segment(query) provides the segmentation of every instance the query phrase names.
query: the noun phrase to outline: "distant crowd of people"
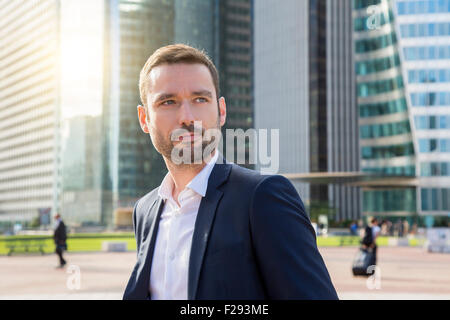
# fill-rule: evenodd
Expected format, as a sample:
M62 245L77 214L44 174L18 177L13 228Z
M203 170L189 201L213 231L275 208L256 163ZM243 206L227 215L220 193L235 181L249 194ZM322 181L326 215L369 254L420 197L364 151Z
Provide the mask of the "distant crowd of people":
M385 236L405 237L410 234L416 234L418 226L415 222L411 227L407 219L399 219L394 223L389 220L383 219L378 225L380 229L380 235ZM350 231L351 235L360 236L362 237L364 232L364 224L362 220L353 221L350 227Z

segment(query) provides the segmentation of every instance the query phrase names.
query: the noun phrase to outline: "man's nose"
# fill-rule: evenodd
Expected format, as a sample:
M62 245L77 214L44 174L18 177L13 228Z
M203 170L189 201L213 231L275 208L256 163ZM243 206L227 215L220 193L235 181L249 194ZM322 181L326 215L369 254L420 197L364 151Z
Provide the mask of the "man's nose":
M194 123L195 119L193 114L192 111L190 103L186 101L183 101L179 109L179 124L188 126Z

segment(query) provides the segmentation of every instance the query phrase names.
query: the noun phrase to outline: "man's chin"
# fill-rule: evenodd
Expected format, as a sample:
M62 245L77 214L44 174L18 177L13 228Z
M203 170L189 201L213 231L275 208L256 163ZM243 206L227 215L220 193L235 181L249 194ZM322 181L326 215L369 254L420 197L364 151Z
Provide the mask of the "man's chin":
M175 145L172 151L170 161L176 165L198 165L203 163L204 161L209 159L210 154L206 155L204 154L206 149L208 145L201 144L197 145L194 142L190 143L184 143L180 142Z

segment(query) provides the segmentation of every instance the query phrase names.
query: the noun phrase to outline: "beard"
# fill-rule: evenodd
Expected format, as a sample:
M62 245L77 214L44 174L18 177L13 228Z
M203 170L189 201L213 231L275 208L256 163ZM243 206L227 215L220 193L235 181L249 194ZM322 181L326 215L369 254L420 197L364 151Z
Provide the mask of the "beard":
M156 149L166 160L179 167L186 167L186 168L199 166L206 160L217 147L219 143L221 134L220 127L220 119L219 116L215 126L206 130L193 124L187 126L183 125L181 128L173 130L169 137L165 137L162 133L152 127L150 135L152 142ZM184 133L194 133L194 138L198 137L198 139L186 141L186 142L179 140L180 135ZM174 144L175 141L180 141L177 145Z

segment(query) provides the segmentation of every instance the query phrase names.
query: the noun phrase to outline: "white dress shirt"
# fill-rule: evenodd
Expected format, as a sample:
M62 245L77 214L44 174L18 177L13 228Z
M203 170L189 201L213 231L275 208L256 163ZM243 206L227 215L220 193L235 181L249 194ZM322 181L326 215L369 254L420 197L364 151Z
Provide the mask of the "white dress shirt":
M152 300L187 300L188 272L190 252L195 222L202 197L206 194L209 176L218 158L219 153L216 148L214 155L201 171L189 182L183 191L179 194L178 199L179 206L173 198L172 193L174 185L170 172L166 175L161 184L158 191L159 195L165 202L159 225L154 251L150 276L150 283L149 287Z
M377 239L376 238L380 232L381 230L382 229L378 226L372 226L372 235L373 239Z

